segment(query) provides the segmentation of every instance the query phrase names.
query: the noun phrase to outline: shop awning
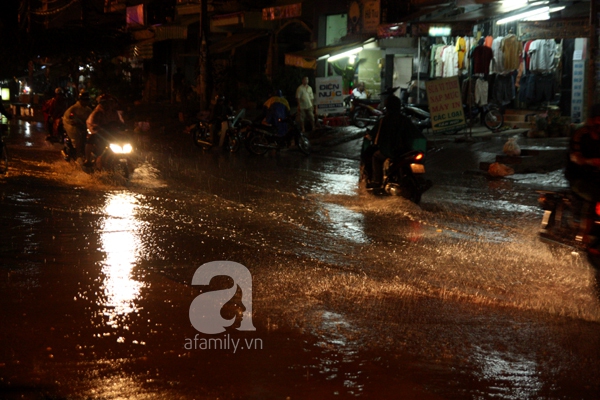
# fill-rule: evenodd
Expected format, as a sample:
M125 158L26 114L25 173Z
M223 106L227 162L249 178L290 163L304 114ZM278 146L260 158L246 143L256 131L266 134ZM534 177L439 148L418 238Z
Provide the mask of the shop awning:
M226 37L220 40L213 44L211 44L209 49L210 53L219 53L228 52L259 38L267 36L269 32L265 30L259 30L261 31L256 31L234 34Z
M318 60L321 59L343 53L349 50L363 45L366 42L360 41L361 42L356 42L333 46L323 47L315 49L299 51L285 54L285 65L294 66L307 69L316 69Z
M458 0L455 5L441 7L437 10L433 10L429 7L420 9L414 13L403 18L397 22L428 23L437 24L442 23L446 24L466 22L474 23L486 20L496 19L504 15L510 15L540 6L532 5L524 7L520 10L511 9L509 5L497 0ZM556 3L556 5L566 5L567 7L559 13L561 18L582 17L589 13L589 2L567 2Z

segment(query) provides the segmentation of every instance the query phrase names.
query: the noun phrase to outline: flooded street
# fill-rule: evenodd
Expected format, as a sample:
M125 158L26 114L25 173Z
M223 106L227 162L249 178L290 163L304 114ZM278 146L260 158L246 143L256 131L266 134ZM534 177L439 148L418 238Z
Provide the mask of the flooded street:
M139 140L136 169L129 182L107 173L87 174L60 158L60 147L45 142L41 125L18 121L6 141L11 159L8 175L0 177L1 216L0 275L0 398L5 399L327 399L332 398L475 399L600 398L600 306L595 273L583 256L567 248L551 248L537 240L537 231L541 217L534 188L560 188L564 183L561 172L516 175L509 179L491 179L474 171L486 151L502 147L502 143L447 143L429 154L426 166L434 184L417 207L401 198L377 197L358 187L358 160L329 151L307 157L294 150L254 158L244 148L234 154L197 149L188 136L175 132ZM202 334L190 324L190 305L202 292L233 287L232 278L214 279L207 288L192 284L193 273L202 265L220 259L243 264L252 274L252 320L256 331L227 330L215 335ZM220 311L224 320L239 317L240 290Z

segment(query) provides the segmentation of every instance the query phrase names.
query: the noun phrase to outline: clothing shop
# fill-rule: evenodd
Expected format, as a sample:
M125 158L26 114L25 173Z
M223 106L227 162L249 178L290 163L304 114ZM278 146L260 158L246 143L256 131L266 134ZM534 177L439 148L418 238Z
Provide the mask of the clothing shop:
M506 109L535 110L560 109L560 115L571 117L573 122L580 122L584 116L587 73L586 66L589 55L588 39L590 34L589 20L585 18L553 19L530 21L523 21L518 14L507 17L500 15L484 21L446 22L419 22L391 24L379 28L380 45L385 52L386 59L383 86L401 86L406 102L426 104L425 82L429 80L457 76L462 90L462 99L464 104L484 105L492 102Z

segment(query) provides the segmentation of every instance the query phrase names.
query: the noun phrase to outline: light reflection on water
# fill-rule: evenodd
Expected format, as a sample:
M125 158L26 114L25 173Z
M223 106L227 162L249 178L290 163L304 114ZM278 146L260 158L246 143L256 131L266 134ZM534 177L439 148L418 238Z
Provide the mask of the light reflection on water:
M323 202L322 214L326 222L329 224L330 228L337 237L343 238L352 242L364 244L369 243L369 237L364 233L363 220L364 216L360 213L336 204Z
M335 396L340 394L358 397L364 392L365 385L360 379L362 365L359 361L359 351L362 345L358 337L358 332L345 318L342 314L323 310L320 314L320 324L312 331L318 338L316 345L322 351L313 367L317 369L319 374L323 376L325 380L341 382L345 393L335 392Z
M506 399L539 398L539 393L543 388L544 384L539 380L538 373L537 363L532 360L523 359L523 355L516 355L508 353L502 353L495 350L487 351L477 346L472 357L479 367L479 371L480 379L497 382L494 386L497 392L496 396Z
M104 291L104 297L98 301L105 307L104 313L109 317L109 324L115 326L117 318L138 311L135 302L144 284L132 278L132 270L139 257L141 249L141 242L139 234L142 222L135 218L138 207L137 199L129 192L109 193L104 211L105 216L101 223L101 232L100 237L101 249L105 254L105 258L102 262L102 271L104 275L104 281L102 287Z

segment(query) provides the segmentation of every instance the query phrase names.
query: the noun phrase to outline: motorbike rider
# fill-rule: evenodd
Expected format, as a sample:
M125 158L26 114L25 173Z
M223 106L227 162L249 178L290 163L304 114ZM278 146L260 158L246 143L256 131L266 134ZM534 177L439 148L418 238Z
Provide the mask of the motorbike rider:
M102 94L97 99L98 104L88 117L86 121L88 132L85 148L85 166L93 166L92 156L96 148L102 146L105 140L106 133L112 128L123 124L124 122L118 110L118 104L115 98L107 94Z
M379 119L373 128L365 137L366 142L369 145L363 147L361 158L364 164L364 170L371 177L367 182L367 188L369 189L381 187L383 178L383 165L385 160L410 150L410 144L407 135L408 130L413 128L411 121L401 113L401 100L396 96L392 94L386 97L385 102L386 112L383 118Z
M209 121L211 121L212 127L211 131L213 139L211 140L215 145L217 136L219 137L219 147L223 147L225 139L225 134L228 128L227 121L228 116L233 114L233 110L225 97L221 95L216 95L211 105Z
M573 134L570 141L569 152L569 157L565 171L565 176L569 182L571 190L585 201L582 215L585 216L591 206L596 202L600 201L600 104L596 104L591 107L589 116L585 124L577 129ZM585 238L589 242L591 238ZM588 231L592 226L588 226Z
M277 90L274 95L269 98L263 105L265 116L263 123L267 125L271 125L276 128L277 136L280 138L284 138L288 132L287 122L284 120L289 116L290 108L288 101L284 98L281 90Z
M66 97L62 88L56 88L54 97L45 102L42 109L48 134L45 140L52 141L59 141L63 139L58 137L58 124L65 111L68 107L68 103Z
M76 153L76 158L83 158L85 155L85 144L87 133L87 128L86 121L92 112L91 103L89 92L82 90L78 96L78 101L66 110L63 116L63 124L66 132Z

